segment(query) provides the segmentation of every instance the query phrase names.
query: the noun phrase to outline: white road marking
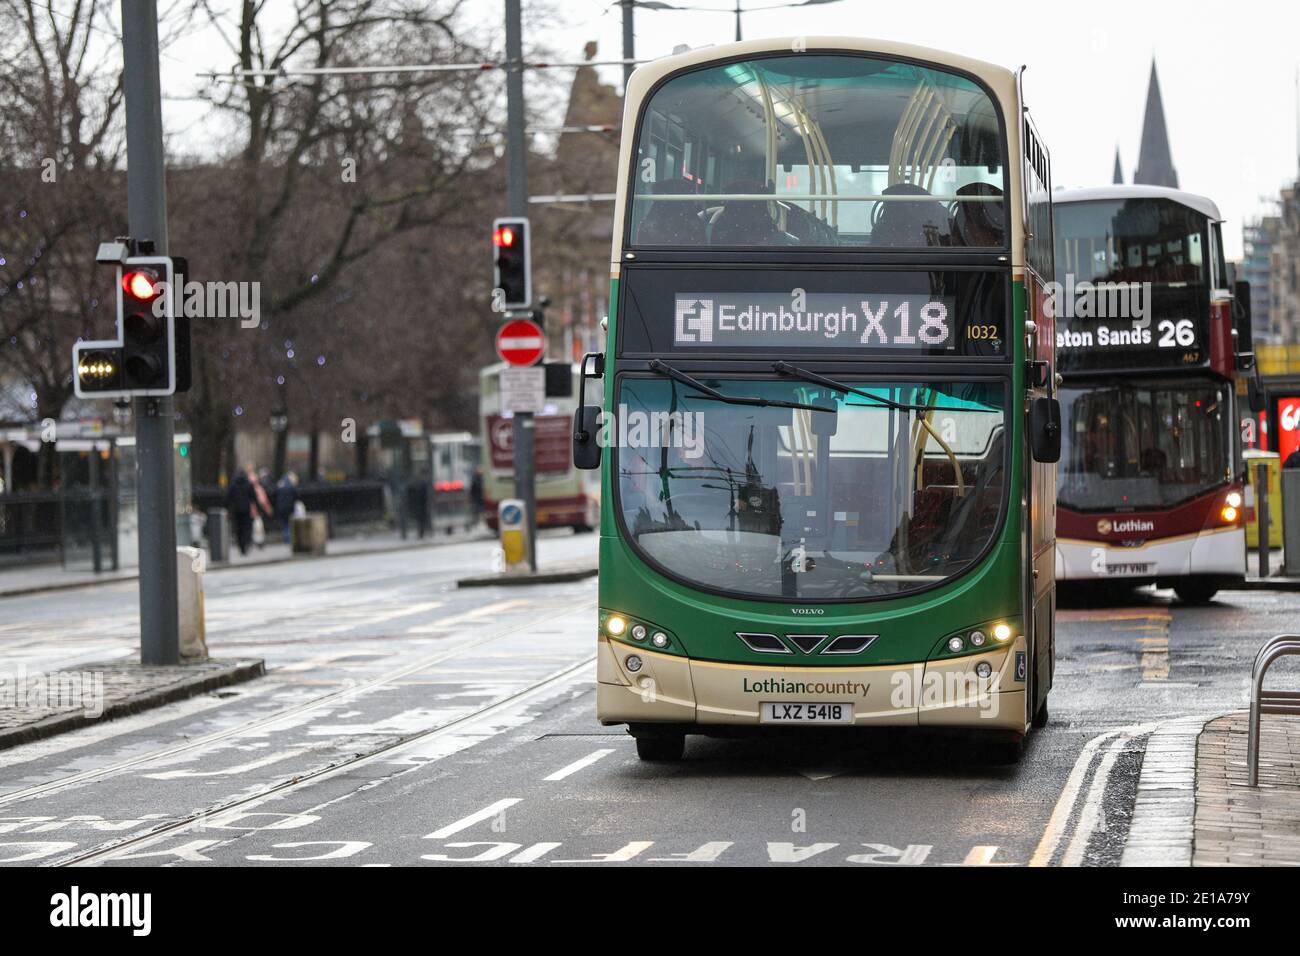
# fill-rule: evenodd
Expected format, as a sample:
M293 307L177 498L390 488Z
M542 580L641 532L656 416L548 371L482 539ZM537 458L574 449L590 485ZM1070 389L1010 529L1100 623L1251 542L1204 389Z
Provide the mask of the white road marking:
M1082 807L1074 833L1061 861L1062 866L1077 867L1082 865L1087 847L1093 835L1102 824L1102 803L1111 772L1118 757L1124 750L1131 737L1126 733L1122 733L1110 742L1093 776L1092 784Z
M545 777L543 781L559 781L595 763L606 756L616 751L612 748L601 748Z
M414 614L427 612L441 607L444 602L437 601L408 605L383 612L373 612L356 621L343 623L315 630L317 637L352 630L362 626L368 626L386 622L398 618Z
M633 859L653 845L654 841L634 841L628 843L617 851L605 854L594 854L583 858L556 860L557 863L616 863L627 862Z
M1101 744L1117 736L1122 731L1114 730L1099 735L1089 740L1082 749L1068 777L1037 847L1029 862L1029 866L1046 866L1050 864L1069 821L1073 815L1074 807L1096 752Z
M993 859L999 847L995 845L977 845L970 850L963 861L962 866L977 866L1000 865L993 863Z
M735 844L731 841L711 841L688 853L672 853L665 857L649 858L647 862L716 862L722 853Z
M785 842L767 842L767 848L769 861L775 863L800 863L814 856L834 848L839 843L816 843L809 846L796 847L793 843Z
M405 633L412 634L434 633L468 621L473 621L517 607L530 605L532 602L519 599L511 599L494 602L471 611L436 621L408 628Z
M507 798L498 801L472 814L427 835L424 839L444 839L471 827L485 820L493 818L506 809L521 802L523 798Z
M182 769L142 774L146 779L167 780L193 778L207 778L238 775L288 759L300 756L318 747L296 747L269 754L250 762L220 769L203 771L191 769Z
M1114 756L1108 760L1104 758L1080 811L1078 827L1086 832L1073 834L1072 841L1067 850L1079 841L1077 853L1080 858L1088 840L1101 819L1100 810L1111 771L1125 740L1152 732L1156 724L1143 724L1119 728L1099 735L1089 740L1082 749L1073 767L1037 847L1029 862L1029 866L1050 866L1072 819L1089 770L1102 746L1118 737L1123 738L1115 747Z
M539 842L524 850L509 859L507 863L532 863L551 851L563 845L559 842Z

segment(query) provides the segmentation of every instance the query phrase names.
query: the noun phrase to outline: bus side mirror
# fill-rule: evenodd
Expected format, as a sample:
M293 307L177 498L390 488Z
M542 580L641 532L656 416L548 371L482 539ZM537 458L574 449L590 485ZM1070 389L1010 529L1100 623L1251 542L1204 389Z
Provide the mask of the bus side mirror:
M1060 460L1062 442L1061 411L1059 400L1052 398L1041 397L1032 400L1030 407L1029 421L1031 452L1035 461L1042 463L1056 463Z
M1247 379L1247 395L1248 405L1251 411L1257 414L1267 409L1267 397L1256 373Z
M592 377L604 377L604 356L600 353L586 353L580 363L579 404L574 417L573 446L573 457L575 469L592 470L600 468L602 452L599 442L600 406L585 404L585 387L588 375L588 360L593 360Z
M578 469L591 470L600 468L602 453L598 438L599 433L601 408L597 406L579 406L574 418L573 451L574 466Z

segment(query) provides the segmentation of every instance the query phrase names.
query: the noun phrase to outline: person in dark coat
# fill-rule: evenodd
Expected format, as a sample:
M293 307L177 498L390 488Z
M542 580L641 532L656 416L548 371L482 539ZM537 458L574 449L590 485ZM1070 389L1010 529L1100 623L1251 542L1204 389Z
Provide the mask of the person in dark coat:
M255 503L255 491L251 476L253 472L251 466L238 473L231 481L225 496L225 503L235 534L236 542L241 554L247 554L253 535L253 518Z
M422 539L430 532L429 487L427 480L416 478L409 482L407 488L407 501L409 514L415 519L418 531L418 537Z

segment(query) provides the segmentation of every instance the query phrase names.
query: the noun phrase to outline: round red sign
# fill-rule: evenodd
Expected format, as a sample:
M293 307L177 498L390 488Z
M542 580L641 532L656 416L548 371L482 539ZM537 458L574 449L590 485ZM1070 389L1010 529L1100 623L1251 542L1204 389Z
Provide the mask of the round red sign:
M496 339L496 347L499 356L512 366L532 366L542 359L545 348L545 338L541 327L533 321L524 319L517 319L508 322L499 329Z

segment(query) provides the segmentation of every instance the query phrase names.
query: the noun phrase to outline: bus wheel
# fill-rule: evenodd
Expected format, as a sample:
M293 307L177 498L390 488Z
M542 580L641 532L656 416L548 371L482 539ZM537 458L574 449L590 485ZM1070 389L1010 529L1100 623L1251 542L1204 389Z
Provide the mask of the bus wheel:
M685 735L681 733L636 737L637 754L640 760L654 762L673 762L680 761L684 755Z
M1218 589L1215 585L1202 581L1192 580L1176 584L1174 590L1184 604L1195 605L1203 605L1209 603L1216 594Z

